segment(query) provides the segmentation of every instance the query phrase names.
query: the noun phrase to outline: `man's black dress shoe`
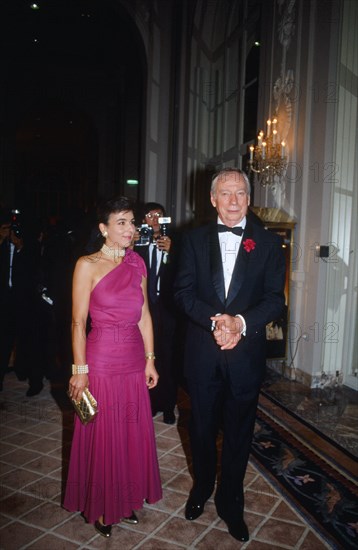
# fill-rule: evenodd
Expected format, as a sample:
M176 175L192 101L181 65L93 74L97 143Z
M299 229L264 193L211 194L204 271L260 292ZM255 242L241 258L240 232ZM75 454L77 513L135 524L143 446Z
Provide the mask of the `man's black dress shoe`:
M248 528L242 516L242 511L238 512L235 508L237 507L232 507L232 509L225 507L219 497L216 494L215 499L215 503L218 515L227 524L230 535L236 539L242 542L249 540L249 533Z
M200 517L204 510L204 508L205 502L200 502L191 497L190 496L186 504L185 511L185 518L188 520L192 521Z
M104 537L109 538L111 535L112 525L106 525L102 524L97 520L94 525L97 532Z
M228 531L232 537L233 536L236 539L243 542L249 540L249 533L248 528L244 520L240 519L235 522L232 522L226 521L228 527Z
M170 425L175 424L176 420L176 419L175 415L173 411L164 411L163 414L163 422Z

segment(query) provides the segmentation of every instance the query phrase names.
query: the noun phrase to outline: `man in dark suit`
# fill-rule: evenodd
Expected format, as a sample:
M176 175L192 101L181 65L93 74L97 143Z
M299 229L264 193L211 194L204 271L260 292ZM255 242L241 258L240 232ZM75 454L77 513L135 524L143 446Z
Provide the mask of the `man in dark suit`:
M174 408L176 403L177 383L175 369L175 358L173 353L175 328L175 305L173 295L173 276L174 264L172 240L168 234L162 235L160 219L165 216L165 209L160 203L150 202L144 205L144 212L143 222L152 229L152 242L145 246L134 246L135 251L142 256L146 264L148 275L148 300L153 324L156 361L156 368L160 377L160 382L150 393L152 412L154 416L158 411L163 411L163 421L167 424L175 424L175 417Z
M212 180L211 202L218 212L217 222L195 229L183 236L181 255L175 287L176 301L188 318L184 365L191 402L191 413L190 435L193 465L194 484L186 505L185 518L193 521L203 513L205 503L214 490L217 466L216 451L216 437L221 426L223 433L221 469L215 499L218 515L227 523L229 532L236 540L245 541L249 539L248 529L244 521L244 495L243 484L253 433L259 392L265 371L266 324L279 316L284 305L285 264L281 242L278 236L251 222L247 214L250 201L250 183L245 173L235 168L222 169Z
M14 370L19 380L29 379L29 387L26 393L28 397L37 395L43 388L43 373L40 358L40 340L38 312L38 286L39 278L38 274L39 258L38 247L22 225L13 223L10 229L10 239L5 250L0 253L0 273L2 282L0 296L0 300L2 316L1 329L2 343L0 355L0 382L2 383L12 349L15 348L15 359Z
M0 214L0 312L0 333L1 337L0 350L0 392L3 388L3 382L5 374L8 368L10 358L14 343L14 322L13 309L11 306L11 269L14 246L10 240L11 215L10 211L1 211Z

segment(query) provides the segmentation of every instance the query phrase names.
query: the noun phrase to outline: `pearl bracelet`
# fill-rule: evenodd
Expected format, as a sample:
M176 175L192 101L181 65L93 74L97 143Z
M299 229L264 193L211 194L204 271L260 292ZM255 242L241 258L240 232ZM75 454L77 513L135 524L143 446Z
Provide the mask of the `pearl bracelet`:
M89 370L88 368L88 364L82 365L77 365L73 364L72 367L72 375L83 374L88 374Z
M152 359L154 360L156 358L154 352L146 352L145 355L146 359Z

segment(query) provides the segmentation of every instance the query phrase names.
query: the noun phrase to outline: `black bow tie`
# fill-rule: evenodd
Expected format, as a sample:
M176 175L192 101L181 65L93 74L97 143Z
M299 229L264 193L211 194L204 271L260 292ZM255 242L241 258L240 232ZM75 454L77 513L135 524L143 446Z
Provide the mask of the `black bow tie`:
M241 227L240 226L236 227L232 227L232 228L222 224L217 224L217 229L219 233L226 232L231 232L238 236L242 236L244 229Z

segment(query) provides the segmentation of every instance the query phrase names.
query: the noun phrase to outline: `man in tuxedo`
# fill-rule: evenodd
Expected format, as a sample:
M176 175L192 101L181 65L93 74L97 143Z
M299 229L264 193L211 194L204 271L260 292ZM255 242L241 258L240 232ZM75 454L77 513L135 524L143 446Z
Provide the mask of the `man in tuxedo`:
M278 236L251 222L247 214L250 201L250 183L245 173L236 168L225 168L214 176L211 189L211 203L217 211L217 222L195 229L183 236L181 254L175 288L176 301L188 318L184 365L191 405L190 438L193 464L194 482L185 510L185 519L194 520L202 514L206 500L210 497L214 489L217 469L216 438L220 427L223 432L222 458L215 499L218 515L226 522L230 534L239 541L249 541L249 532L244 520L244 495L243 484L254 428L259 391L265 372L265 360L266 324L279 316L284 305L285 262L281 242Z
M151 228L153 233L151 243L145 246L139 246L135 243L134 250L141 255L146 264L148 276L148 300L153 324L156 361L156 368L160 377L160 382L150 393L152 412L153 416L162 410L164 424L175 424L174 408L176 403L177 383L175 369L175 360L173 351L175 330L175 305L173 297L173 277L174 263L172 238L167 234L162 235L159 219L165 215L165 209L160 203L150 202L144 205L144 212L143 222Z
M3 388L3 382L5 374L8 368L10 358L14 342L14 322L11 304L11 287L9 283L11 275L10 268L11 268L14 246L10 240L11 215L10 211L1 211L0 214L0 308L1 312L0 317L0 333L1 337L0 352L0 392Z
M35 396L43 390L43 375L41 362L39 358L40 340L38 310L38 286L39 278L38 274L39 258L38 248L22 225L13 223L10 228L10 238L8 243L2 243L4 248L0 254L0 274L1 286L0 299L2 318L0 325L2 342L0 353L0 389L12 350L15 349L15 359L14 370L19 380L29 379L29 387L26 393L28 397Z

